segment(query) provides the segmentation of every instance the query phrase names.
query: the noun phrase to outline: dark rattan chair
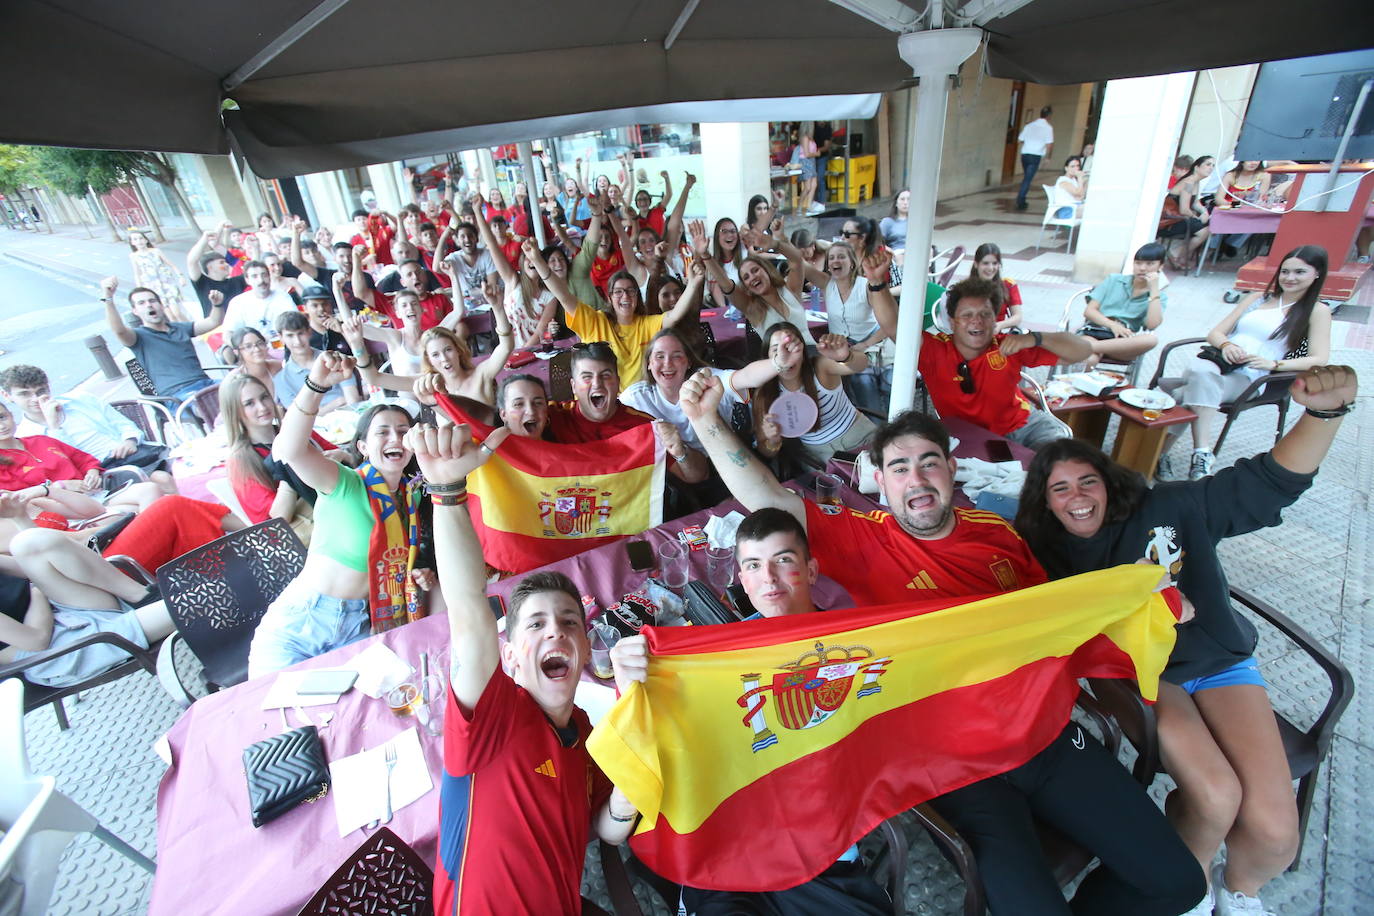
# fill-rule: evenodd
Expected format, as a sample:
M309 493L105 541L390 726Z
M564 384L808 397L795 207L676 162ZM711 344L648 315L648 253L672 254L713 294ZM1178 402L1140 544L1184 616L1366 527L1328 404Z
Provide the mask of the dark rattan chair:
M298 912L296 916L344 916L348 914L386 914L390 916L430 916L433 912L433 871L415 851L387 827L381 827L368 837Z
M285 520L271 519L229 534L166 563L157 570L158 584L178 631L165 641L157 660L157 674L167 692L185 708L193 701L175 666L174 650L175 642L182 639L202 663L206 682L212 692L246 680L249 647L257 625L267 608L303 568L306 550Z
M572 400L573 394L571 381L572 353L571 349L562 349L548 361L548 372L549 378L548 397L551 402L562 402Z
M1231 587L1231 600L1280 631L1319 666L1330 682L1331 693L1324 707L1311 726L1304 730L1276 712L1277 722L1293 779L1298 780L1299 847L1289 870L1297 869L1313 802L1320 764L1328 752L1336 724L1354 693L1354 680L1349 670L1304 629L1275 608L1241 589ZM1133 682L1116 680L1092 680L1091 687L1115 718L1138 752L1134 775L1146 787L1164 770L1160 754L1153 706L1143 702Z

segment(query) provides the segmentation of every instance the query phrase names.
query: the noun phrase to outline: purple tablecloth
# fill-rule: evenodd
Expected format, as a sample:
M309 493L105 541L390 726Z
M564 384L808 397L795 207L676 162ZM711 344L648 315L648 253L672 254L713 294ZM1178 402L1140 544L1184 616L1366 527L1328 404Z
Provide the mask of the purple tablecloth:
M246 746L283 731L280 712L261 709L263 698L276 678L271 674L202 698L186 711L167 734L173 763L163 777L158 794L158 864L150 904L149 914L211 914L269 916L294 914L365 838L360 830L339 838L332 797L299 807L258 829L251 826L241 752ZM375 747L415 724L413 719L396 717L383 702L353 689L334 706L308 708L307 713L317 721L320 712L332 710L336 716L320 734L328 761ZM420 741L435 784L429 793L397 812L388 827L432 863L437 852L438 778L442 764L441 740L419 730ZM417 668L420 651L447 647L447 619L441 614L302 663L298 669L339 666L378 639ZM288 714L293 727L305 724L293 710Z

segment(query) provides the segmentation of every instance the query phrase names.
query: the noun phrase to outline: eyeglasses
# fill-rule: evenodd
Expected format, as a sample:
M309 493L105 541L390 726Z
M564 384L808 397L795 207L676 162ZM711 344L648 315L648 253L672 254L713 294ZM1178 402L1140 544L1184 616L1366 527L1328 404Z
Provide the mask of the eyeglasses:
M972 376L970 368L967 361L961 361L956 370L957 374L956 378L959 383L961 391L966 394L972 394L976 393L976 384Z
M841 235L847 239L849 238L862 237L864 233L856 230L842 230Z

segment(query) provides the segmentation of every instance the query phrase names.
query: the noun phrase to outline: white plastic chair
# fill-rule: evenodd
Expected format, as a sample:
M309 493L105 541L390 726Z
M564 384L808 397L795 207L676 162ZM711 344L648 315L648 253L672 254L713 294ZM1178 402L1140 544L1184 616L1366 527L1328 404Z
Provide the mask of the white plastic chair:
M1043 237L1044 229L1048 226L1069 228L1069 236L1066 252L1072 252L1076 230L1081 225L1082 217L1077 215L1067 218L1058 218L1053 215L1059 207L1054 204L1054 187L1049 185L1041 185L1047 199L1047 204L1040 231L1037 238L1036 248L1037 252L1041 250L1041 241ZM1075 208L1076 213L1080 212Z
M0 830L0 881L23 890L18 912L22 916L42 916L48 907L62 853L76 833L88 832L151 873L155 871L155 863L101 825L93 816L55 788L55 778L30 773L24 732L23 683L13 677L0 684L0 774Z
M1093 287L1087 287L1072 294L1066 302L1059 323L1058 330L1068 333L1074 333L1085 324L1082 318L1087 296L1092 292ZM1123 362L1109 358L1102 359L1100 364L1123 367L1127 377L1126 381L1129 386L1136 386L1141 366L1141 358L1137 357L1127 362ZM1052 379L1063 367L1058 364L1051 367L1047 378Z

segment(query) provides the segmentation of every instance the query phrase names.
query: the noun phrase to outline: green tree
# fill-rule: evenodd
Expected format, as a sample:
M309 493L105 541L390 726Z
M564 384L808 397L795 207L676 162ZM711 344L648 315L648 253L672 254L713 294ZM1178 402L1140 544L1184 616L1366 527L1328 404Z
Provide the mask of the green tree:
M131 182L140 177L146 177L166 187L177 202L192 229L197 233L201 231L193 213L178 187L176 171L162 154L153 152L97 150L47 147L38 147L35 153L38 171L52 186L75 196L85 195L88 187L98 195L106 193L118 184Z
M28 147L0 144L0 194L15 198L18 205L27 208L27 201L24 195L24 189L33 186L37 179L35 158ZM0 208L6 222L11 222L10 212L9 208Z

